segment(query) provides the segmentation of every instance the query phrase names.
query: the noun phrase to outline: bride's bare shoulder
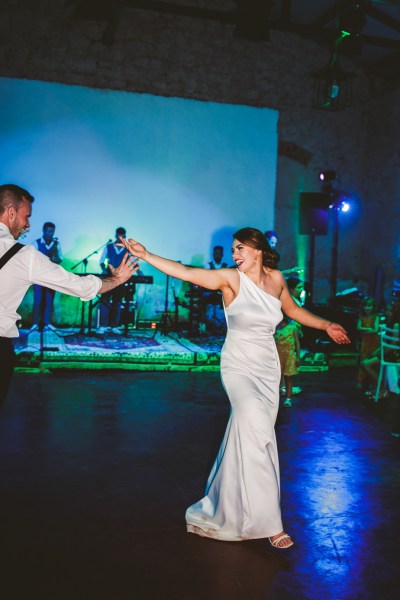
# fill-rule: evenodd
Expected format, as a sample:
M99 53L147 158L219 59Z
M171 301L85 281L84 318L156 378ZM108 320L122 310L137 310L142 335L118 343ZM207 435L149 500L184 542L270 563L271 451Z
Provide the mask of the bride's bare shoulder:
M267 272L269 276L273 281L280 282L284 281L284 277L281 271L277 269L275 269L267 268Z

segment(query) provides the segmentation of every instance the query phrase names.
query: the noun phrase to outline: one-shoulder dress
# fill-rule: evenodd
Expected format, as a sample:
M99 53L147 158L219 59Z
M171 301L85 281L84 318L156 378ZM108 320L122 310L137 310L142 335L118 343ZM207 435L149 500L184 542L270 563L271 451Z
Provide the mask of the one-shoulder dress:
M227 322L227 336L221 352L221 378L231 404L231 414L221 446L207 482L205 497L186 510L187 531L206 537L220 540L233 541L270 537L283 531L280 506L280 484L278 454L274 427L279 405L280 363L273 335L277 324L282 320L281 301L260 288L245 274L239 271L240 287L238 295L225 310Z

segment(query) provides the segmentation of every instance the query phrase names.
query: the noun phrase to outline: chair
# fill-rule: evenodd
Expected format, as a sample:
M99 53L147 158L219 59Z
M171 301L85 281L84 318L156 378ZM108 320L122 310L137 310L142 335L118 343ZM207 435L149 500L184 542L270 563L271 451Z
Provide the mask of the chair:
M400 330L387 327L386 325L381 325L380 330L380 366L376 390L373 401L378 402L384 374L387 376L387 371L389 367L400 367Z

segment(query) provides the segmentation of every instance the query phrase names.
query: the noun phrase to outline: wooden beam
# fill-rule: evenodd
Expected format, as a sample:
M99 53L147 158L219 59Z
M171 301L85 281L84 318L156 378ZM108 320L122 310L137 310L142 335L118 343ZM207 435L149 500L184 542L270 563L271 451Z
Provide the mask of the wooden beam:
M392 16L388 15L380 10L369 4L367 4L365 10L366 14L367 14L374 19L382 23L388 27L396 31L400 32L400 21Z
M317 33L327 24L332 21L336 22L337 14L337 8L336 3L333 3L327 10L318 17L312 21L308 24L303 26L309 36L310 35Z
M131 8L154 11L160 13L164 13L212 20L224 23L228 23L237 24L237 10L221 11L209 9L205 9L191 6L181 5L169 2L161 2L157 0L118 0L121 5Z

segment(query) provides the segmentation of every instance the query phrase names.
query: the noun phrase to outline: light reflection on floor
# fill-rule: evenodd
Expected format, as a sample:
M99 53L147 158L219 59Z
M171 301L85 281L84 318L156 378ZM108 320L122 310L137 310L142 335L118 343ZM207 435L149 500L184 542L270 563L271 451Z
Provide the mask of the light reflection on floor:
M302 394L295 398L292 409L282 409L278 416L277 435L280 455L284 525L297 542L290 552L283 554L268 548L264 541L231 544L199 539L184 532L183 510L200 495L230 412L217 373L84 373L52 376L18 376L0 419L0 466L3 488L0 504L4 518L2 535L8 562L4 570L12 575L12 585L21 580L21 550L24 554L25 581L34 581L37 589L56 589L57 600L64 598L57 586L74 586L108 599L164 599L164 589L170 589L173 600L279 600L285 598L296 600L387 600L395 597L399 553L395 528L399 493L398 464L398 441L392 438L383 408L371 408L353 394L353 379L328 373L301 375Z

